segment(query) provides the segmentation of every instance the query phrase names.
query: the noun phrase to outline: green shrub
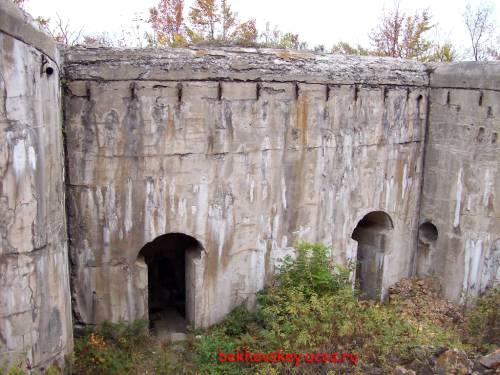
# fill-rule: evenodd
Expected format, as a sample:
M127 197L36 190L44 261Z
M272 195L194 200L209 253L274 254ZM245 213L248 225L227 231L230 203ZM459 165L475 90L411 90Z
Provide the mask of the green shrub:
M46 371L44 375L61 375L63 372L60 367L56 364L52 364Z
M263 327L262 334L265 339L261 343L261 347L270 350L281 348L285 350L298 350L318 347L328 341L332 334L335 314L339 304L351 304L355 302L349 279L350 269L333 264L329 249L323 244L311 244L302 242L296 246L297 253L295 258L287 257L280 268L274 284L258 294L257 298L260 306L257 314L259 322Z
M460 347L460 343L454 334L428 322L416 325L403 317L397 305L383 305L373 302L359 301L353 292L350 277L353 268L333 264L328 247L321 244L300 243L297 247L297 256L286 258L273 284L257 294L259 307L255 316L242 309L237 309L220 325L214 330L210 330L203 336L198 348L198 369L203 373L240 373L250 368L234 363L226 363L215 366L217 350L229 352L242 347L253 352L270 352L279 349L288 352L342 351L359 353L361 363L369 363L385 371L390 371L395 363L407 363L418 357L422 346ZM288 364L254 364L251 372L268 373L272 370L276 373L301 373L306 370L313 374L318 369L310 366L297 368ZM331 365L321 365L323 372L333 371Z
M257 320L255 314L251 313L243 306L239 306L234 309L224 320L221 326L225 333L230 336L237 336L242 335L248 332L249 325Z
M233 353L239 346L239 342L226 335L223 329L218 327L210 331L210 333L201 337L195 344L196 361L197 369L201 374L241 374L242 372L241 365L237 363L225 362L218 362L218 352L227 353Z
M323 295L329 293L334 293L350 284L349 279L351 269L333 264L331 257L330 250L327 246L319 243L315 244L301 242L296 245L296 257L293 258L289 256L285 258L283 264L280 268L276 280L281 289L290 289L300 290L307 297L313 294Z
M319 244L300 243L297 247L297 258L286 258L276 278L276 282L257 295L259 308L256 314L250 313L242 307L236 309L219 325L207 331L196 345L197 367L201 373L220 374L242 373L246 371L253 373L258 369L251 369L249 364L233 363L217 363L217 356L219 351L227 353L247 349L254 353L275 351L279 349L286 351L308 351L314 348L318 348L330 340L332 332L335 301L340 304L342 298L354 301L349 280L350 269L332 265L327 246ZM262 364L256 366L266 373L269 369L268 365ZM286 371L297 371L291 365ZM287 367L287 365L273 365L277 368Z

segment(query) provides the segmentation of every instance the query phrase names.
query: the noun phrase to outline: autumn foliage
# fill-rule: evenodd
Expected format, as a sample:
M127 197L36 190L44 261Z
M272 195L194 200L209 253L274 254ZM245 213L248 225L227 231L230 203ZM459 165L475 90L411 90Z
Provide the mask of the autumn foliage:
M229 0L192 0L190 7L186 8L186 0L157 0L157 5L151 8L145 17L139 14L133 20L134 24L128 29L122 28L121 36L112 35L105 32L94 34L85 34L82 29L78 31L73 28L69 20L63 20L56 12L56 17L36 19L42 29L49 33L57 42L68 45L80 44L93 46L118 47L134 46L139 47L149 46L156 47L182 47L191 45L246 46L306 50L312 50L316 52L329 52L346 55L367 55L411 59L427 62L435 61L448 62L453 61L460 57L466 59L471 57L475 60L500 60L500 39L494 18L493 5L484 0L475 7L467 5L463 14L463 24L469 40L463 41L470 46L462 49L462 57L448 40L441 40L438 35L438 24L428 9L421 9L411 12L400 8L398 0L396 0L392 8L384 9L377 23L369 34L370 46L352 45L344 41L339 41L329 50L323 45L309 46L295 33L283 31L267 22L264 30L258 30L256 19L241 19L233 9ZM24 9L29 0L11 0Z
M148 20L154 33L149 37L150 45L182 46L192 44L214 44L237 45L256 45L258 34L255 20L240 21L227 0L196 0L188 12L188 18L184 20L184 0L160 0L157 6L150 9L150 16Z
M184 0L161 0L157 6L149 10L149 17L148 21L151 25L156 34L157 39L159 44L174 44L181 40L182 40L184 31L184 19L183 15L184 5Z
M432 46L431 42L425 38L428 31L432 28L430 15L428 11L424 10L413 15L407 15L400 10L398 6L395 9L383 14L381 21L377 27L372 32L370 36L375 49L376 54L383 56L397 57L402 58L421 58L429 54Z

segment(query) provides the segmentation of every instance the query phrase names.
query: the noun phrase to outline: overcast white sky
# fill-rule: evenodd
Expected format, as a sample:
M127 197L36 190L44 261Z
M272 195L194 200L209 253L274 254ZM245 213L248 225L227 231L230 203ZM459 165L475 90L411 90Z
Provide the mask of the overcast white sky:
M230 0L230 4L242 19L256 18L259 29L263 29L267 20L283 30L296 33L311 46L322 44L329 50L334 43L342 40L354 44L369 45L369 40L367 35L376 24L384 7L391 8L395 0L268 0ZM133 18L138 16L147 17L148 8L155 5L157 0L27 0L27 9L33 16L54 17L57 12L63 19L68 19L75 28L83 28L85 33L107 32L111 34L120 33L122 29L130 27ZM411 10L426 8L430 10L439 26L439 37L443 40L449 40L459 46L466 44L466 35L462 20L462 13L467 3L478 4L480 0L400 0L400 8ZM495 5L494 15L498 27L500 20L500 2L494 0L489 2ZM186 13L193 0L186 0Z

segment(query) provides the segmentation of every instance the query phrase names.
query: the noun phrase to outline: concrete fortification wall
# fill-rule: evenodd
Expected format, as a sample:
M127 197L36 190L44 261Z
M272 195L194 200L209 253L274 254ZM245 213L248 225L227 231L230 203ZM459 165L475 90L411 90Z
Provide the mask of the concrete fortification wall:
M204 327L220 321L232 308L243 303L253 308L256 292L264 287L281 260L298 240L327 243L338 263L358 262L354 278L369 297L383 300L390 285L404 277L419 275L438 277L446 297L465 304L488 287L500 283L500 115L500 63L466 63L431 65L394 59L241 48L145 49L65 48L60 58L55 43L32 24L29 18L7 0L0 0L0 211L0 364L21 361L24 367L42 369L72 349L71 305L75 322L85 324L148 318L160 302L181 291L187 323ZM166 286L167 296L161 294L164 285L181 280L179 290Z
M43 369L53 361L62 361L63 356L72 350L72 335L64 194L65 190L63 175L64 158L62 136L61 97L59 83L59 56L54 42L34 27L23 13L9 1L1 0L0 8L0 206L0 366L15 362L21 364L23 368Z
M420 220L423 227L419 242L419 259L418 274L431 275L440 279L447 297L457 302L466 303L475 297L487 287L500 282L500 63L458 63L439 66L431 75L429 130L427 137L423 195Z
M147 317L147 276L137 257L144 244L165 233L181 232L197 238L203 246L192 281L195 295L194 323L204 326L215 323L244 300L253 305L253 296L273 272L275 261L288 253L296 240L320 241L332 245L336 260L342 263L356 259L357 242L350 238L358 222L369 212L382 211L389 215L393 224L375 271L381 274L380 293L386 293L387 286L413 272L426 109L428 77L421 63L377 58L364 58L259 50L138 50L73 49L66 52L65 128L68 146L68 187L74 307L78 319L86 323Z

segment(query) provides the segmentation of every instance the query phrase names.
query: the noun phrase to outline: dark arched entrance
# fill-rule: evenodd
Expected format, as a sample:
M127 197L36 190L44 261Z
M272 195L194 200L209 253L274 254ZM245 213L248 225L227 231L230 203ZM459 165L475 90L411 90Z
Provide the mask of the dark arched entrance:
M393 229L393 223L389 215L381 211L375 211L369 213L362 218L357 225L352 234L352 239L358 242L357 257L356 281L359 285L362 298L366 298L378 300L382 299L382 292L384 265L384 257L388 247L390 231Z
M187 323L193 323L194 309L194 290L192 290L194 283L194 270L192 266L192 260L199 257L202 247L201 243L191 236L181 233L169 233L160 236L148 243L140 250L139 257L143 259L148 269L148 307L150 326L154 331L163 331L168 333L185 331Z

